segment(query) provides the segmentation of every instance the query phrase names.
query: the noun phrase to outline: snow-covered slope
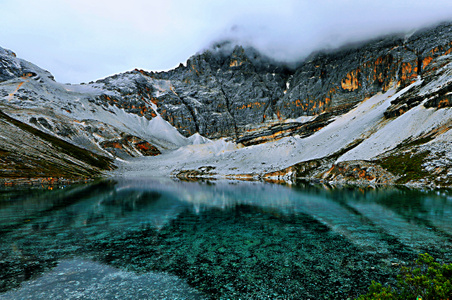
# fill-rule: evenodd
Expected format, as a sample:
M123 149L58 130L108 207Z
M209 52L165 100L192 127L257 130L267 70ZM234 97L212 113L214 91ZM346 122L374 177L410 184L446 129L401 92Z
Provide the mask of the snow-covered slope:
M263 178L275 178L293 180L296 175L291 166L310 161L322 161L322 159L333 157L329 162L329 169L336 163L361 160L372 161L386 154L399 155L391 152L407 143L421 139L433 132L432 139L414 143L406 149L400 149L400 153L410 151L416 152L419 145L425 148L420 152L442 153L442 161L437 164L444 169L440 173L447 176L438 180L437 184L449 184L452 173L452 141L449 129L452 125L452 108L426 108L422 103L397 118L386 118L384 114L393 102L411 90L422 85L421 78L399 92L395 86L384 93L380 93L362 102L348 112L335 118L333 122L306 138L296 136L286 137L272 142L246 147L242 147L224 139L200 145L185 146L157 157L131 160L122 164L116 174L135 177L179 175L181 177L204 177ZM444 78L440 77L437 81L428 83L429 90L433 91L444 84ZM322 178L324 174L314 172L312 177ZM423 89L426 94L426 102L430 93Z
M452 125L452 24L444 24L412 35L408 38L388 37L355 47L313 55L294 70L289 70L249 49L235 47L231 53L210 51L192 56L185 65L166 72L156 73L137 70L111 76L88 84L75 85L56 83L49 72L16 57L13 52L0 48L0 111L8 118L32 128L22 137L21 145L30 147L30 153L40 153L30 133L35 130L96 154L116 159L118 169L113 175L134 176L176 176L180 178L218 177L290 180L301 177L336 182L381 183L406 183L442 185L452 186L452 143L450 129ZM10 169L15 167L7 153L12 153L15 136L3 134L0 141L0 157Z
M118 139L125 135L132 135L140 138L154 145L162 151L176 148L190 144L204 142L198 135L190 138L184 137L155 111L155 117L150 120L146 118L101 101L100 97L114 97L117 92L105 89L100 84L78 85L62 84L55 82L49 73L27 62L17 58L8 51L2 49L3 61L8 62L10 66L4 71L13 77L0 83L0 110L13 117L36 128L94 152L101 154L109 153L101 146L102 142ZM118 81L118 85L126 85ZM17 74L13 74L12 67ZM155 109L150 105L149 109ZM139 150L136 155L140 155Z

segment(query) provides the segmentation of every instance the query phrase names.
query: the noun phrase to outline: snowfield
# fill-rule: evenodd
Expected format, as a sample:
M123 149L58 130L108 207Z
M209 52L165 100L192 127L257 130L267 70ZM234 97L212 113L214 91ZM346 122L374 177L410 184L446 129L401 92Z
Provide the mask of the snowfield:
M392 88L383 94L378 94L363 102L347 113L336 118L333 122L307 138L301 138L296 136L288 137L275 141L247 147L242 147L224 139L208 142L204 144L182 146L178 149L169 151L159 156L138 158L119 164L119 169L113 173L121 176L141 177L168 176L183 170L198 170L203 167L213 167L211 172L217 177L223 177L230 175L250 174L259 175L280 170L301 162L327 157L355 142L362 141L358 146L340 156L336 162L354 160L369 160L395 147L404 141L450 122L452 118L452 109L428 109L421 105L414 108L396 119L388 120L384 118L384 113L390 105L392 101L422 82L418 81L396 93L396 89Z
M302 162L325 158L336 159L333 163L370 160L378 158L404 143L434 132L434 139L422 144L421 150L437 155L424 164L428 171L437 171L443 176L449 172L442 167L452 165L451 143L452 109L449 100L451 92L448 88L452 83L452 55L447 52L434 63L439 68L432 69L430 77L410 77L414 82L400 90L395 85L384 93L379 93L361 102L348 112L335 117L329 124L307 137L295 135L264 143L245 147L241 144L234 143L231 138L211 140L197 133L189 137L183 136L178 130L162 117L156 104L165 101L165 95L176 93L170 80L156 79L133 71L88 84L74 85L55 82L49 72L14 56L0 47L0 58L4 58L11 79L0 82L0 110L12 117L35 128L95 153L115 158L118 169L109 173L109 176L139 177L159 177L176 175L181 172L193 171L200 176L224 178L245 176L257 178L269 173L283 170ZM384 114L396 99L409 92L424 99L424 103L419 103L396 117L387 118ZM426 108L423 104L442 91L441 100L447 102L443 107ZM317 116L302 116L281 121L285 123L304 123L313 121ZM148 152L141 152L136 145L149 149L155 146L162 154L150 157ZM257 133L269 123L250 125ZM126 156L118 155L117 149L131 149ZM186 96L189 101L202 104L192 96Z

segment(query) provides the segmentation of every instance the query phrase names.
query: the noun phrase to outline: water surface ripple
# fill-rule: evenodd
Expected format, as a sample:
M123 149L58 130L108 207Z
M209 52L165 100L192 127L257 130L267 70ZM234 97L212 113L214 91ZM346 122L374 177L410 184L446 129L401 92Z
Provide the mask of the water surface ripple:
M250 299L345 299L365 292L371 280L392 283L400 265L411 263L418 253L427 252L444 261L452 261L452 198L449 191L426 191L397 188L335 188L307 183L287 186L256 182L215 181L209 182L181 182L168 179L121 179L50 189L26 188L1 188L0 196L0 299Z

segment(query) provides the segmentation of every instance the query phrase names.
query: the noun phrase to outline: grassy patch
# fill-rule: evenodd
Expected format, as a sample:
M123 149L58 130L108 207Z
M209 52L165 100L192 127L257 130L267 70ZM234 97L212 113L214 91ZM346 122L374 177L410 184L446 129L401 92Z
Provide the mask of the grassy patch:
M402 176L401 178L396 181L396 183L403 184L408 182L412 180L419 180L428 176L430 174L422 168L422 164L424 163L424 159L430 154L429 150L424 152L414 153L410 152L398 155L391 156L381 159L377 161L380 165L388 171L395 175Z
M410 141L402 142L400 148L408 149L415 146L419 146L427 143L431 141L435 138L435 135L431 134L432 135L427 135L423 137L416 139Z
M403 150L407 150L417 146L423 145L433 140L437 135L438 134L436 130L434 130L422 136L423 137L415 138L416 139L409 138L400 143L396 148L396 149Z

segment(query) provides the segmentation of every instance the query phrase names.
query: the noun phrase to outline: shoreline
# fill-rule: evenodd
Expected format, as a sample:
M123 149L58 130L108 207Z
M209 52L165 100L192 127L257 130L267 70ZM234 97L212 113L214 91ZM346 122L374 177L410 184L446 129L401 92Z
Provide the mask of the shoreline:
M447 189L452 189L452 186L439 186L432 184L425 184L417 182L401 184L391 183L375 183L370 181L366 182L359 182L344 180L334 181L330 181L323 179L307 177L299 177L287 179L285 178L278 179L264 176L257 174L248 174L238 175L234 174L230 175L208 176L204 175L198 176L182 176L178 175L171 175L170 178L174 178L183 181L204 181L227 180L246 181L261 182L291 186L292 185L297 185L298 182L308 182L312 184L319 184L337 187L342 187L371 188L393 187L415 189L428 189L432 190Z
M48 186L70 185L73 184L80 184L92 182L99 179L105 179L104 177L94 178L72 178L72 179L60 177L59 178L53 177L22 178L8 178L0 178L0 186L6 187L11 186L43 186L41 187Z
M331 180L314 177L304 177L288 176L288 174L273 176L269 176L265 174L252 173L248 174L220 174L199 172L196 170L183 170L185 171L174 172L167 174L140 174L139 179L148 178L163 178L188 182L220 181L224 180L233 181L244 181L259 182L290 186L302 183L320 184L332 187L381 188L387 187L417 189L427 189L431 190L452 189L451 185L442 186L431 183L414 182L404 183L392 183L388 182L384 183L378 183L368 180L363 180L357 181L341 179L342 180ZM23 187L28 186L35 187L39 186L44 187L49 187L92 183L96 181L113 180L116 178L138 178L135 174L130 174L115 171L105 172L102 176L87 178L42 177L0 178L0 187Z

